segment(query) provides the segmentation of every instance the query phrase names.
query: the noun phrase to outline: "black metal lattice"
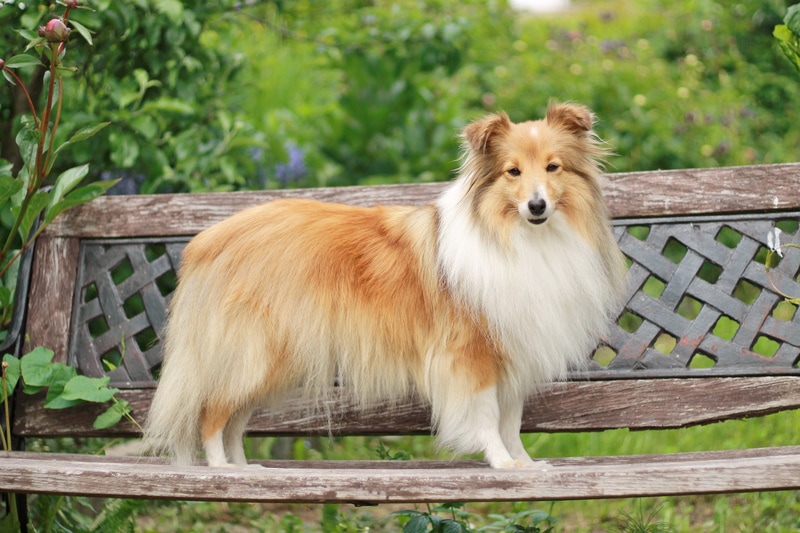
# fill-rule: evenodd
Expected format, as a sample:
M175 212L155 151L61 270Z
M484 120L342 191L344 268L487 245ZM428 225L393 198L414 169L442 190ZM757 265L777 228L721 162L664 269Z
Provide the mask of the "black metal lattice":
M775 290L800 298L800 249L788 248L768 279L765 267L768 233L776 226L782 230L782 244L800 244L799 213L752 216L623 220L615 221L614 233L630 262L627 305L613 324L606 342L593 353L589 370L575 377L582 379L800 374L800 313ZM161 363L161 341L168 299L176 284L175 271L188 238L166 239L86 241L82 244L79 277L75 296L69 361L88 376L110 376L115 387L153 386Z
M626 307L612 327L605 347L595 351L592 377L608 376L614 377L730 375L800 374L800 317L797 308L776 293L776 288L785 294L799 296L800 249L788 248L768 278L766 266L768 233L776 226L782 230L782 244L800 243L797 213L747 218L632 220L619 222L614 228L621 248L631 262Z
M182 251L188 239L87 241L81 244L78 278L73 306L73 319L68 360L84 374L95 377L108 375L115 386L139 387L154 383L162 360L161 342L169 297L176 285L176 273Z

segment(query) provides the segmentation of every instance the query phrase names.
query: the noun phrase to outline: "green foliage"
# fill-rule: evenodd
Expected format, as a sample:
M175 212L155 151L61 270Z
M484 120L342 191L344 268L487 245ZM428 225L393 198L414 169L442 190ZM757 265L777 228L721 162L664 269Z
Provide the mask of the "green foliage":
M469 515L462 510L464 504L458 503L451 503L432 508L428 506L427 512L412 510L403 510L394 512L391 516L398 518L403 522L403 533L423 533L427 532L438 533L466 533L471 530L467 522ZM450 518L443 517L436 514L441 512L450 513Z
M773 33L785 55L800 72L800 3L789 7L783 25L776 25Z
M639 504L634 512L621 511L618 516L614 521L614 531L621 533L671 533L675 530L670 525L658 519L661 509L657 506L651 506L646 509L643 501L639 500Z
M423 533L428 532L441 533L494 532L521 533L552 533L558 521L548 512L537 510L528 509L507 515L492 514L488 515L492 522L477 528L470 524L476 518L464 509L464 503L446 503L435 507L427 506L427 511L403 510L394 512L389 516L397 519L403 526L403 533Z
M69 16L74 7L67 6L60 17L50 19L38 34L25 30L18 30L18 36L23 36L24 51L13 56L7 61L0 60L0 67L7 82L8 94L15 103L9 105L0 98L0 150L11 162L0 159L0 330L5 330L10 323L18 259L22 253L51 222L66 209L91 201L114 185L115 181L95 182L80 186L89 171L88 165L65 166L49 187L51 176L65 150L90 138L106 127L108 123L85 125L66 139L60 138L65 130L62 113L65 96L65 79L74 71L64 65L70 24L91 44L91 38L80 23L70 21ZM17 8L4 5L0 19L8 17ZM4 24L0 34L11 34L11 28ZM32 70L30 83L26 84L22 78Z
M382 440L378 442L378 446L375 450L376 455L382 460L411 460L411 454L405 450L399 450L395 452L385 446L384 442Z
M549 512L538 510L526 510L513 513L509 515L490 514L489 518L495 520L490 524L481 528L480 531L494 531L510 533L549 533L553 532L558 521L558 519L551 515L553 504Z
M4 355L3 362L8 364L6 369L7 395L11 395L18 383L22 383L22 391L27 394L36 394L46 389L45 408L62 409L72 407L86 402L95 403L113 402L107 411L98 416L93 425L98 429L106 428L114 425L120 421L122 417L130 414L131 408L127 401L114 398L119 389L107 387L111 378L94 378L78 375L75 367L52 361L54 354L51 350L39 347L19 359L10 354Z
M337 26L326 29L323 50L330 59L330 65L341 72L347 83L339 94L337 113L328 116L330 134L324 150L342 169L348 183L355 177L367 177L358 181L371 183L442 179L449 177L457 147L453 133L464 124L465 107L453 87L453 77L463 66L468 45L471 22L453 12L446 3L407 1L384 7L362 7L346 12Z
M105 533L128 532L136 531L136 524L135 520L137 515L148 506L149 502L143 500L119 499L107 503L92 525L91 533Z
M92 144L73 147L59 171L91 161L97 178L123 177L126 182L115 190L122 192L241 188L245 183L246 147L258 142L242 133L247 127L229 112L221 98L232 75L240 67L238 57L209 46L206 26L233 8L234 0L177 2L163 0L151 2L113 2L109 0L91 0L91 10L74 11L71 22L81 35L91 40L93 46L72 50L77 69L63 97L80 110L61 117L64 130L76 130L97 122L110 123L107 131ZM20 27L29 33L50 16L55 5L41 1L9 5L2 8L0 42L15 43L11 28ZM21 115L13 104L13 91L0 94L0 132L12 128ZM32 59L28 58L26 75L34 80L42 74ZM12 161L18 157L3 144L3 156ZM0 50L10 57L20 50ZM233 160L230 153L239 151Z

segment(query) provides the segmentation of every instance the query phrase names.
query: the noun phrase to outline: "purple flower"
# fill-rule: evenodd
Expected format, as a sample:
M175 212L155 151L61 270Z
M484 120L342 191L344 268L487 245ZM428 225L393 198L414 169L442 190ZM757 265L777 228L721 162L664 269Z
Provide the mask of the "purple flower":
M279 163L276 167L275 172L275 176L281 187L287 187L292 182L297 182L303 179L306 175L308 170L305 161L305 155L302 149L294 145L287 145L286 149L288 153L289 159L287 163Z

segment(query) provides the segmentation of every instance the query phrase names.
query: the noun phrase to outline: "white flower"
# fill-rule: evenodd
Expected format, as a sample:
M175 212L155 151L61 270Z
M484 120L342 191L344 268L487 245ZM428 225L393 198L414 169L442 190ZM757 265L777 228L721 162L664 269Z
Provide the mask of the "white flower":
M767 245L769 249L777 253L781 257L783 257L783 253L781 249L780 236L782 232L779 228L775 227L768 233L767 240Z

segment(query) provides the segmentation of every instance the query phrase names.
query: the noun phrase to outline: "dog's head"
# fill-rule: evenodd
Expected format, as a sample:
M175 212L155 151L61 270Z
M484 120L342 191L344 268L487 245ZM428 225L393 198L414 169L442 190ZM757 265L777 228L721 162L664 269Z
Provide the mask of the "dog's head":
M462 174L469 182L468 188L476 213L483 222L494 225L523 223L530 226L545 225L557 212L572 219L590 216L598 201L602 203L599 164L605 153L592 130L594 117L585 106L553 103L549 106L545 119L515 124L503 113L487 116L468 125L463 133L466 156Z

